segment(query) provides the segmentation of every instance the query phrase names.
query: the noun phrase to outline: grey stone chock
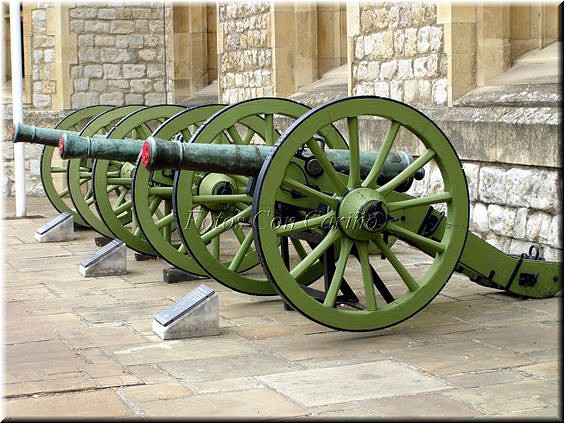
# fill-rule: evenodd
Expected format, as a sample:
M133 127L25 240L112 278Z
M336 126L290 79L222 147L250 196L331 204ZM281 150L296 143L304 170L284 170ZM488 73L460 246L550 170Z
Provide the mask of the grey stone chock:
M82 276L87 277L122 275L127 273L126 246L124 242L120 240L113 240L97 251L92 255L82 261L79 266L79 270Z
M34 234L35 239L39 242L58 242L71 240L75 239L74 224L73 218L71 214L66 212L60 214L49 222L37 229Z
M152 324L153 331L163 340L179 339L193 337L202 337L216 335L220 334L219 321L219 303L217 293L205 284L202 284L187 294L175 303L160 311L155 317Z

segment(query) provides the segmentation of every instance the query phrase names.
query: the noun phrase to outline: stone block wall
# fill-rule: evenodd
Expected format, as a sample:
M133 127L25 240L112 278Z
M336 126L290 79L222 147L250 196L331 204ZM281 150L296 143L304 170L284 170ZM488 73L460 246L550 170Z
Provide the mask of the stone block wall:
M361 3L359 14L359 33L353 37L352 66L352 95L376 95L389 97L415 105L441 105L447 103L447 78L446 57L443 47L443 26L437 23L436 4L429 2L421 2L381 3Z
M539 169L526 166L513 166L473 161L464 161L463 166L468 185L470 204L469 230L500 250L512 254L527 253L532 242L538 244L546 260L560 260L562 245L561 231L562 225L561 202L562 188L560 184L561 178L556 170L548 168ZM409 193L417 195L424 195L441 191L435 183L441 180L438 168L428 165L426 169L430 177L415 181Z
M45 110L52 108L53 102L53 98L56 88L56 79L54 70L55 54L55 35L50 31L48 31L48 10L53 7L53 2L38 2L30 7L31 23L24 26L33 28L33 36L29 36L27 44L31 49L31 75L27 74L26 77L31 77L31 104L33 108Z
M224 102L231 103L250 98L274 95L274 88L272 66L273 57L270 41L270 14L271 6L269 2L227 2L218 4L218 79L220 99Z
M0 145L2 152L2 162L3 169L0 181L1 197L15 196L14 173L14 145L10 138L10 134L12 127L12 119L11 108L3 107L2 114L2 137ZM34 144L29 144L24 146L25 154L26 194L32 196L45 196L40 176L40 159L43 146ZM61 111L31 111L26 109L24 112L24 121L28 124L45 127L52 127L68 113Z
M145 104L149 105L166 103L168 79L173 77L167 71L165 52L165 7L163 2L157 2L126 5L118 5L112 2L106 4L96 2L91 4L81 3L69 10L70 32L77 35L77 63L70 68L70 77L74 83L71 99L72 110L95 104L123 105L128 104Z

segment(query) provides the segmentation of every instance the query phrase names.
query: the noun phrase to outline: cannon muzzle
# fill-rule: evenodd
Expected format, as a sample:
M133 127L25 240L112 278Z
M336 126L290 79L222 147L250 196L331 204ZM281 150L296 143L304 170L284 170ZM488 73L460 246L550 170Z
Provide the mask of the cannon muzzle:
M59 139L64 133L73 134L77 132L49 128L45 128L22 124L23 123L17 123L12 130L12 139L14 143L20 142L38 144L46 145L48 146L57 147L59 143Z
M145 141L137 139L108 139L101 137L83 137L79 136L74 133L65 133L60 136L58 145L61 158L65 159L80 158L89 158L109 160L117 160L131 162L135 162Z
M275 147L263 145L204 144L164 141L150 137L143 145L141 160L144 166L150 170L165 169L177 169L253 176L258 174L267 157ZM382 181L390 180L414 161L413 157L408 153L402 151L390 152L384 164L380 177ZM350 157L349 150L325 149L327 156L337 171L347 173L350 168ZM378 152L360 152L360 169L361 177L367 176L378 156ZM307 173L321 171L314 156L306 148L302 153ZM424 175L424 169L420 168L414 175L415 179L422 179Z

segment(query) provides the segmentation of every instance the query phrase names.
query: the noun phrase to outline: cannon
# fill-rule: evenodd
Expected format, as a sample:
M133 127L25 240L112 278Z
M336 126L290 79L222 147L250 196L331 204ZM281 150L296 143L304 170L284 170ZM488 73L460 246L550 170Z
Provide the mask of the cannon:
M170 234L161 230L162 222L169 222L173 220L172 213L160 217L155 222L149 210L154 202L166 197L170 198L173 189L167 186L155 186L155 181L166 180L166 176L158 172L148 173L144 167L135 166L132 185L133 208L143 232L158 253L175 266L190 272L199 274L199 268L194 272L194 261L185 254L181 254L180 247L171 243ZM220 138L225 142L234 137L235 123L243 122L252 127L259 135L264 129L265 123L254 110L265 110L264 99L246 101L224 109L233 115L227 117L221 112L222 106L202 106L181 112L163 123L154 133L169 138L187 126L190 121L197 122L213 112L218 113L206 121L205 125L216 125L217 121L222 122L211 139L219 139L218 134L230 131L232 135ZM68 158L86 157L111 160L124 159L131 161L139 153L141 146L138 140L127 139L119 140L81 137L73 134L64 134L60 146L61 157ZM208 162L203 168L206 174L204 181L197 182L194 188L199 191L194 200L199 201L205 198L204 209L219 214L226 209L226 192L228 176L216 174L209 175L212 163ZM229 278L237 273L237 279L242 278L241 273L258 264L257 256L249 255L237 259L237 268L232 266L232 274L223 273L216 278L222 283L242 292L267 295L274 293L269 283L265 283L269 291L261 290L254 281L237 285ZM395 168L407 166L413 159L406 154L398 153L389 160L389 171L385 172L384 178L392 174ZM244 193L247 181L237 187L233 187L229 201L250 202L250 196ZM333 158L344 172L348 167L348 153L343 150L334 150ZM281 105L296 109L296 104L288 100L269 99L270 109L281 108ZM367 152L362 155L362 167L367 173L375 159L375 153ZM209 145L190 142L184 145L197 150L195 154L203 159ZM263 152L263 157L274 147L265 145L239 145L242 150L250 150L257 149ZM315 171L315 161L309 160L307 168L311 173ZM218 265L220 270L231 263L224 258ZM178 144L162 140L158 140L163 147ZM139 175L152 175L152 183L145 178L140 181ZM181 193L193 192L193 188L176 190ZM177 215L186 215L186 210L180 209ZM193 237L187 237L185 241L190 246ZM196 253L195 258L200 258L202 254ZM242 108L246 113L240 115ZM222 190L221 194L217 191L218 187ZM234 193L237 188L240 193ZM167 234L169 239L163 239ZM205 194L201 190L208 190Z
M243 153L242 146L206 144L207 161L201 164L192 146L148 140L143 147L141 162L150 169L186 167L193 178L213 162L213 171L222 176L218 182L238 187L239 178L244 177L246 193L253 200L239 204L241 197L226 189L224 202L232 204L229 217L202 234L196 224L197 219L181 222L183 229L195 228L197 236L189 241L191 252L199 244L213 257L206 247L228 229L252 227L246 234L240 234L235 256L237 260L248 255L252 241L267 279L289 305L307 317L323 325L340 330L363 331L385 328L409 318L428 304L441 290L455 271L464 274L473 282L525 298L545 298L555 295L561 288L561 263L545 261L534 249L520 255L505 254L468 231L469 211L468 190L462 165L451 143L437 125L419 111L399 101L373 96L362 96L335 100L305 112L281 135L265 156L257 146ZM415 159L385 181L379 179L397 145L403 146L407 138ZM377 155L368 172L362 169L362 148L369 143L364 138L369 125L384 127ZM430 193L419 195L398 190L423 167L433 180ZM193 210L198 194L175 185L174 202L178 220L180 211ZM416 266L410 266L402 260L403 256L389 248L389 238L394 238L419 259ZM349 157L350 169L337 168L332 161L333 150L347 150ZM191 137L190 143L217 133L207 123ZM307 172L306 163L313 158L317 161L315 172ZM370 246L378 250L380 258L368 255ZM244 164L241 170L231 160ZM201 202L212 199L206 195ZM333 132L338 125L343 130Z

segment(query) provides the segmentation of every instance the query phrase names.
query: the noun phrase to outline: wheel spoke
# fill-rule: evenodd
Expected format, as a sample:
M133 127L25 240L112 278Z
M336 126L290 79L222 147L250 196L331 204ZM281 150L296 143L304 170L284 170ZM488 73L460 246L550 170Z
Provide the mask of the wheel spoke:
M368 247L368 243L361 242L357 244L358 257L361 269L364 287L365 289L365 299L367 310L372 311L376 310L377 306L376 297L374 289L374 282L372 274L372 269L369 260Z
M202 240L205 244L217 237L222 233L232 228L233 226L250 217L253 208L249 205L246 209L238 213L232 217L217 225L211 230L202 235Z
M363 187L374 187L377 180L378 176L389 153L397 135L400 125L397 121L392 121L384 139L381 149L379 150L377 158L367 176L361 185Z
M253 236L252 231L249 231L242 242L240 247L229 265L229 270L233 271L237 271L243 259L247 253L253 240Z
M119 215L125 211L131 209L131 206L132 202L130 199L119 206L112 209L115 214L118 215Z
M388 203L387 206L390 212L418 206L429 205L439 203L448 202L452 199L452 195L446 191L442 193L429 196L411 199Z
M185 246L184 243L181 243L177 250L179 254L186 254L187 251Z
M120 206L125 198L125 197L129 191L128 189L123 189L121 193L119 195L114 204L114 207Z
M256 132L249 128L248 128L243 139L243 143L246 145L250 144L251 140Z
M175 219L174 213L168 213L163 217L155 221L155 226L160 229L161 228L166 225L170 225L173 221L174 223L174 217Z
M61 198L68 196L69 192L68 188L63 189L62 191L58 192L57 191L57 195Z
M201 207L196 218L194 222L196 227L200 232L203 224L203 223L209 212L209 210L203 207ZM187 227L189 223L192 218L193 214L191 212L191 217L190 217L186 226Z
M275 136L274 123L273 114L265 114L265 141L267 145L274 145L275 141L276 141Z
M240 244L241 243L244 241L245 237L245 235L242 229L237 225L235 225L232 229Z
M296 232L300 232L309 229L318 228L328 219L330 219L335 216L335 211L331 211L323 215L298 221L280 225L279 227L275 229L276 234L280 236L286 236L292 233Z
M386 231L395 236L399 238L407 241L413 244L419 248L424 249L425 252L429 252L434 254L439 253L443 253L445 250L445 246L441 243L413 232L400 226L390 222L386 227Z
M64 167L51 167L51 173L65 173L67 172L67 168L66 166Z
M338 239L340 235L338 230L336 228L332 228L321 242L308 254L306 258L296 265L290 272L293 278L298 279L304 271L306 271L314 262L318 260L323 253Z
M227 129L228 134L230 135L232 140L234 144L242 145L244 144L243 140L237 130L234 126L232 126Z
M347 119L348 132L349 138L350 160L350 167L348 181L347 185L349 189L358 187L360 184L360 159L359 148L360 150L359 142L358 117L351 117Z
M419 287L419 286L413 277L391 250L388 247L381 237L382 236L378 236L373 240L382 253L389 261L408 288L412 292L416 291Z
M388 182L375 190L382 195L385 195L392 190L403 183L418 170L424 166L427 163L435 156L435 152L431 150L427 150L424 154L419 157L409 165L402 171Z
M345 184L342 180L340 175L333 167L331 163L322 149L316 140L311 139L306 143L312 153L317 159L319 163L322 168L327 174L333 183L336 189L336 193L339 195L345 192L347 188Z
M317 200L336 209L339 203L339 199L331 196L308 186L302 183L288 177L284 177L282 181L282 185L287 187L304 195L315 198Z
M290 240L293 245L296 252L302 261L307 255L307 253L300 241L299 239L291 238L290 239Z
M164 186L158 186L156 187L149 187L148 192L151 195L157 195L162 196L167 198L171 198L173 189L172 187Z
M349 238L343 237L341 239L340 252L336 263L334 272L323 303L323 306L334 307L338 292L342 282L346 266L353 243Z

